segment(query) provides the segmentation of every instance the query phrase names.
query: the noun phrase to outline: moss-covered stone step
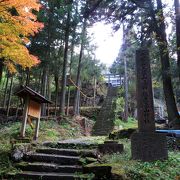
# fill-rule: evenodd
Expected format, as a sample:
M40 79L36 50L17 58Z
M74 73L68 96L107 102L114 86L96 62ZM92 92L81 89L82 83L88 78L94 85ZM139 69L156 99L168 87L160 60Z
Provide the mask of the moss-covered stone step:
M33 163L27 162L23 162L16 164L16 167L22 170L23 171L27 171L44 172L52 172L65 173L69 173L82 172L82 166L76 165L61 165L53 163L34 162Z
M80 154L78 150L72 149L65 149L51 148L40 148L42 149L37 149L36 151L37 153L50 154L63 155L67 156L65 155L72 156L79 156Z
M81 164L80 157L81 156L67 156L52 154L35 153L28 153L30 154L26 154L26 156L24 158L25 161L32 162L49 162L47 163L51 162L63 165L79 165Z
M94 143L93 145L93 143L79 142L80 143L76 142L71 142L73 143L69 142L70 143L66 142L65 143L63 142L45 142L44 141L43 146L47 147L63 149L96 149L98 145L99 144Z
M29 171L26 171L19 173L15 175L9 175L8 178L10 179L14 179L12 180L16 179L21 180L19 179L30 180L83 180L88 179L88 175L81 175L69 173L56 173L40 172Z
M69 156L79 156L84 157L86 156L91 157L95 157L95 159L98 155L97 154L97 150L81 149L77 150L79 149L66 149L50 148L41 148L36 150L37 153L50 154L62 155Z
M97 119L93 128L92 134L95 136L106 136L112 131L114 126L115 112L114 113L115 107L115 103L114 99L117 95L117 87L109 87L106 99L105 100L99 114L98 113Z
M111 131L109 129L105 130L107 129L104 130L100 129L97 129L95 135L98 136L103 136L108 135Z
M121 139L126 138L130 139L131 135L138 130L136 129L138 128L130 128L128 129L123 129L118 131L112 132L109 134L109 139Z

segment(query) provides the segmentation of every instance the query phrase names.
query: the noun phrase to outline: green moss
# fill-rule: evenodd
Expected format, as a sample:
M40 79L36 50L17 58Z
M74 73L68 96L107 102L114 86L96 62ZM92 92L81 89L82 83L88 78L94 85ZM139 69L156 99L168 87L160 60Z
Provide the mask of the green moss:
M25 161L17 163L16 162L15 166L24 166L24 167L28 165L28 162L23 162Z
M0 179L4 179L2 178L8 173L14 173L14 174L18 172L20 171L13 166L12 165L11 160L10 162L9 156L10 152L1 152L0 155Z
M94 121L96 121L98 115L100 111L101 107L81 107L80 109L80 113L81 115L91 119Z
M138 127L138 124L136 123L138 123L136 119L129 117L127 122L123 121L120 119L116 119L115 122L115 129L119 130L123 129L136 128Z

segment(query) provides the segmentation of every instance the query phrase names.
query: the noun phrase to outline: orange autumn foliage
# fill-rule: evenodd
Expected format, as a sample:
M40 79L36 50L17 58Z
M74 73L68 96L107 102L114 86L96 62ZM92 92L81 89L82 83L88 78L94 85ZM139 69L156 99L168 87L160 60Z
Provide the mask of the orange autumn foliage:
M30 54L26 46L24 45L30 42L28 38L30 36L32 36L36 34L39 30L43 28L43 24L38 22L37 21L36 15L32 14L32 10L39 11L40 5L37 0L0 0L0 58L3 59L4 64L8 67L9 71L12 73L16 72L16 65L20 65L24 68L29 67L29 68L39 63L40 62L38 58Z

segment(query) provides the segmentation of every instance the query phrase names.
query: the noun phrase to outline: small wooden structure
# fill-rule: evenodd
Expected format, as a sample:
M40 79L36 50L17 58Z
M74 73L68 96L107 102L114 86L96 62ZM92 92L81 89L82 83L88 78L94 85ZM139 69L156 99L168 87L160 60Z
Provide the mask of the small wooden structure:
M52 102L48 100L40 94L36 92L27 86L21 86L20 90L17 93L16 91L16 95L24 99L25 105L24 104L23 117L22 125L20 135L23 139L25 136L25 132L27 121L31 121L31 118L35 118L37 119L36 122L35 132L34 139L35 141L38 137L39 128L41 113L41 105L44 103L52 103Z

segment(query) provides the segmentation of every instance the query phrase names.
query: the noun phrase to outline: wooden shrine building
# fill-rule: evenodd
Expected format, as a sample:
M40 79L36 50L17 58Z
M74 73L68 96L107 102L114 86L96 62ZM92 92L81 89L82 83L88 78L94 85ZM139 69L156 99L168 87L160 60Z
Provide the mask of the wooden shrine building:
M33 90L27 86L21 86L20 90L16 92L16 95L24 99L24 104L23 117L21 130L20 135L23 139L25 136L25 132L27 121L31 121L31 118L36 118L35 132L34 139L35 141L38 137L39 128L41 113L41 107L43 103L53 103L45 98L45 97L38 93Z

